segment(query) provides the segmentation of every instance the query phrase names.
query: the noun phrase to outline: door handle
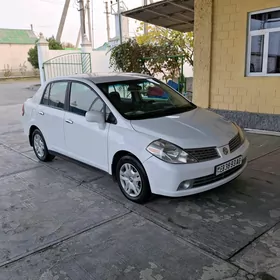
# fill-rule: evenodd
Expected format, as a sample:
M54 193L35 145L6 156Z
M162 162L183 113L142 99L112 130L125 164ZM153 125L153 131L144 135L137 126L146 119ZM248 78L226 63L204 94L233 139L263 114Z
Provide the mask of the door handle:
M69 119L68 119L64 122L71 124L73 124L73 121Z
M39 111L40 116L41 115L44 115L44 112L43 111Z

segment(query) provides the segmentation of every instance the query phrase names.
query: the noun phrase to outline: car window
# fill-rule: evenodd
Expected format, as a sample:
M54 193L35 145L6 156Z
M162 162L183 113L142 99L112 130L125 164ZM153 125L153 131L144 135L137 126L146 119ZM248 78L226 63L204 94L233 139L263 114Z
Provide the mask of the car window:
M57 82L50 84L49 94L49 98L48 105L52 107L63 109L64 109L65 97L66 92L67 88L68 82Z
M119 112L122 115L126 118L132 120L152 118L160 117L183 113L195 109L196 106L183 97L180 93L176 91L172 88L158 80L153 78L144 78L142 79L132 79L113 82L96 84L108 98L112 104Z
M128 85L124 84L116 84L112 85L109 85L108 90L109 96L115 94L117 92L121 99L126 99L128 100L132 98L131 95L131 94L128 89L129 87Z
M43 97L41 101L41 104L48 105L49 99L50 84L49 83L45 89Z
M145 100L152 100L157 101L164 100L168 100L169 96L167 92L166 92L160 87L158 85L148 81L146 82L145 82L140 86L143 88L139 90L139 93L142 99Z
M70 111L77 114L84 116L85 116L86 112L91 110L92 111L98 111L102 112L104 109L104 103L101 99L90 87L85 85L81 83L72 82L71 88L70 99Z

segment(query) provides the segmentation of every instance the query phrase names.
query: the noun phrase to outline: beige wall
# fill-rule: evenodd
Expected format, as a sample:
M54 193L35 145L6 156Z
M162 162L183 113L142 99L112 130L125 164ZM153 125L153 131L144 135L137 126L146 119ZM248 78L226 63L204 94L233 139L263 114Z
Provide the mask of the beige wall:
M32 72L33 72L31 64L27 61L28 54L27 54L30 48L34 47L34 45L12 44L0 44L0 76L3 76L4 65L11 67L13 75L21 75L20 70L20 64L22 64L26 61L25 65L27 66L27 71Z
M280 7L280 0L213 0L212 16L210 13L209 15L210 7L208 3L208 15L204 9L195 9L196 16L195 20L201 15L205 15L207 24L213 17L213 26L211 30L211 46L209 46L209 30L202 21L195 22L195 37L200 35L200 39L195 39L201 44L195 43L195 60L197 60L194 71L195 85L194 92L195 96L194 100L201 106L219 109L233 110L264 113L280 114L280 77L245 77L246 60L247 28L248 13L269 8ZM208 60L208 55L201 50L205 50L211 49L211 56ZM209 93L210 99L208 105L208 98L206 92L209 83L210 87ZM200 80L207 85L200 86L196 85ZM201 63L204 70L197 70ZM205 30L197 31L200 27L205 28ZM207 2L206 0L194 0L196 1ZM203 77L196 77L197 74L205 76ZM209 60L209 66L204 64ZM210 75L209 82L206 79ZM204 39L206 45L202 44Z
M210 87L211 60L212 33L212 11L213 7L212 0L194 0L195 7L194 30L194 80L193 84L194 94L193 99L195 103L202 107L208 108L210 99L209 97Z

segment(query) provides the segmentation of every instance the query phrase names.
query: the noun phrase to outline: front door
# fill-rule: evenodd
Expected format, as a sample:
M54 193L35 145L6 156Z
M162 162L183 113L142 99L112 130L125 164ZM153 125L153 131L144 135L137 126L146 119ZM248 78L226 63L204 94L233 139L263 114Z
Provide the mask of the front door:
M67 81L57 81L49 84L46 88L42 99L40 103L37 108L36 114L37 126L41 131L45 139L48 149L61 153L65 153L65 145L63 129L64 123L64 116L65 112L64 109L65 103L65 99L68 83Z
M106 123L105 129L101 129L97 123L86 122L85 113L90 110L102 111L106 109L104 103L91 87L83 83L72 81L70 89L69 107L64 117L64 128L65 142L68 153L69 156L87 164L89 164L103 170L108 171L107 142L108 133L110 124Z

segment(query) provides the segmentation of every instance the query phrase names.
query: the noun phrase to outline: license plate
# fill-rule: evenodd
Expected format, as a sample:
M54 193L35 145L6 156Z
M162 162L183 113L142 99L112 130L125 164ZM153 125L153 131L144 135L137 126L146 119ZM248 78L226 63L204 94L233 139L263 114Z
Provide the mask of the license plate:
M216 175L219 175L240 165L242 164L243 157L241 156L240 156L236 158L220 165L218 166L216 166Z

